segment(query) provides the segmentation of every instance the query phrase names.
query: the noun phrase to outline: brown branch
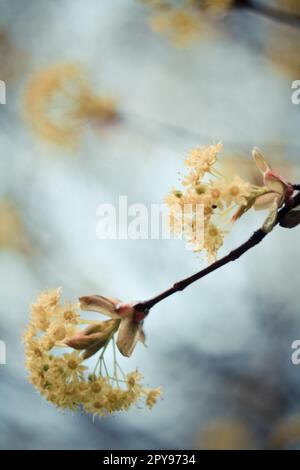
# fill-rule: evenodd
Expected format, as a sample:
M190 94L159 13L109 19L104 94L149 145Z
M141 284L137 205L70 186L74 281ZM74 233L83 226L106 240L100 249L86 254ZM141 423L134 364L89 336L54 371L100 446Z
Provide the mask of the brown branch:
M148 300L140 302L135 305L136 310L146 312L155 305L170 296L179 291L181 291L196 281L206 276L212 272L231 262L235 261L248 251L260 243L268 234L261 229L257 229L248 240L225 256L202 270L176 283L171 287L152 298ZM300 204L300 192L298 192L284 207L279 210L276 225L280 223L283 219L292 209ZM294 190L300 190L300 185L294 185Z
M294 13L278 9L266 4L257 3L250 0L235 0L233 4L234 8L246 10L254 14L262 16L268 19L282 23L286 25L300 28L300 16L298 13Z

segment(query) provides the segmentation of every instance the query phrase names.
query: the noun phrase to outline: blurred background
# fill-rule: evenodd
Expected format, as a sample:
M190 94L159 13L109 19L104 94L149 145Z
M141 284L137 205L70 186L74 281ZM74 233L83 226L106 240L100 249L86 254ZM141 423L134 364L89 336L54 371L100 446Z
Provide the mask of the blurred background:
M169 2L169 7L130 0L0 0L0 77L7 85L6 105L0 105L0 339L7 345L7 364L0 366L0 449L145 449L300 448L300 368L291 363L291 343L300 337L299 297L299 230L276 229L266 241L237 261L156 306L145 323L148 348L139 345L130 360L121 361L126 370L140 369L149 385L163 387L163 398L152 411L139 409L94 421L88 416L60 412L44 401L27 381L21 337L28 321L28 308L41 289L62 286L65 298L74 302L81 295L97 293L127 299L146 299L205 266L206 261L195 256L180 240L122 240L100 241L96 236L96 210L100 203L117 203L119 195L128 195L128 203L161 203L171 187L177 185L185 154L194 146L223 141L225 161L242 174L257 179L250 157L252 146L258 145L271 164L294 182L300 182L300 146L299 133L300 105L291 104L292 82L300 78L299 42L300 24L258 13L262 5L288 13L287 18L300 14L299 0L259 2L249 9L237 2L215 10L201 8L200 2ZM69 73L73 64L85 73L87 99L79 104L73 96L51 98L59 76ZM236 225L220 254L242 242L260 224L264 214L250 214Z

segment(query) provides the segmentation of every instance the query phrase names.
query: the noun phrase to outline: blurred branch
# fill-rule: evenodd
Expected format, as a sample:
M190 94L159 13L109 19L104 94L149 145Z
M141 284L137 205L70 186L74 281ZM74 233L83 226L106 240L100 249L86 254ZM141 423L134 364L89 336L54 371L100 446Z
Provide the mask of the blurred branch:
M142 121L146 122L157 127L157 129L161 131L162 126L167 131L171 132L177 136L186 138L187 137L195 139L199 142L199 139L209 140L213 142L218 141L219 137L210 133L200 133L200 132L183 126L178 124L163 120L153 116L148 115L144 115L138 112L133 111L129 109L123 109L119 115L119 120L135 126L139 125L139 129L145 130L145 127ZM241 146L246 149L252 145L252 141L226 139L226 142L235 147L237 146ZM280 140L280 145L288 146L298 152L300 147L298 142L294 141L286 141ZM278 141L268 140L264 140L264 145L269 146L278 145Z
M262 16L271 20L279 22L287 25L296 27L300 27L300 14L284 11L265 4L257 3L250 0L235 0L232 7L239 9L247 10L255 14Z
M176 283L171 287L151 299L141 302L135 305L136 310L145 312L161 301L179 291L183 290L191 284L227 264L236 260L248 251L260 243L260 242L269 234L261 229L257 229L248 240L225 256L202 270ZM292 209L300 204L300 192L299 192L281 208L278 213L278 217L275 225L278 225ZM293 185L295 190L300 190L300 185Z

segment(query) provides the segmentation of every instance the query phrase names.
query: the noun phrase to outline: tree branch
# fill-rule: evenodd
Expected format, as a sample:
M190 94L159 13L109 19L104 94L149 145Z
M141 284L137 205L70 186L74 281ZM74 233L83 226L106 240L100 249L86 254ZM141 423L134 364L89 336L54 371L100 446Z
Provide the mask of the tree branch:
M179 291L183 290L191 284L227 264L236 260L248 251L260 243L268 234L261 229L257 229L248 240L225 256L202 270L182 280L177 282L171 287L154 297L146 301L140 302L135 305L136 310L145 312L161 301ZM279 210L276 224L277 226L292 209L300 204L300 192L298 192L284 207ZM294 185L294 189L300 191L300 185Z
M239 9L248 10L254 14L262 16L273 21L275 21L291 26L300 28L300 14L281 10L273 7L266 4L262 4L254 2L250 0L235 0L232 7Z

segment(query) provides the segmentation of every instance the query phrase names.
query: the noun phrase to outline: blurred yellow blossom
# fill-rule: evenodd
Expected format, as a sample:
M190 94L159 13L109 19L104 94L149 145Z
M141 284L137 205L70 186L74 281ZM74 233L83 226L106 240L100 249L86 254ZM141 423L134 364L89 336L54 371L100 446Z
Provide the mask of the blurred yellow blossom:
M294 444L300 444L300 417L299 413L294 415L287 418L281 419L276 422L270 434L270 444L271 448L279 449L290 448Z
M0 249L5 249L26 250L28 243L21 217L15 205L11 203L8 199L2 199L0 202Z
M194 0L182 0L174 4L173 2L165 0L143 0L141 1L152 8L150 19L150 25L153 31L163 34L170 40L172 44L178 47L186 47L200 38L210 37L213 31L212 25L214 25L213 20L215 20L222 14L226 13L232 6L234 0L206 0L202 1Z
M223 418L208 422L201 431L196 443L196 448L202 450L243 450L256 448L256 444L254 436L252 432L247 425L237 418L227 418Z
M161 396L161 389L159 386L158 388L146 391L146 404L150 409L157 403L157 399Z
M116 102L112 99L97 96L92 89L90 84L80 67L74 64L60 63L48 67L33 74L28 82L24 97L24 117L33 130L40 138L58 145L75 149L79 142L83 124L88 121L104 123L113 121L117 115Z

